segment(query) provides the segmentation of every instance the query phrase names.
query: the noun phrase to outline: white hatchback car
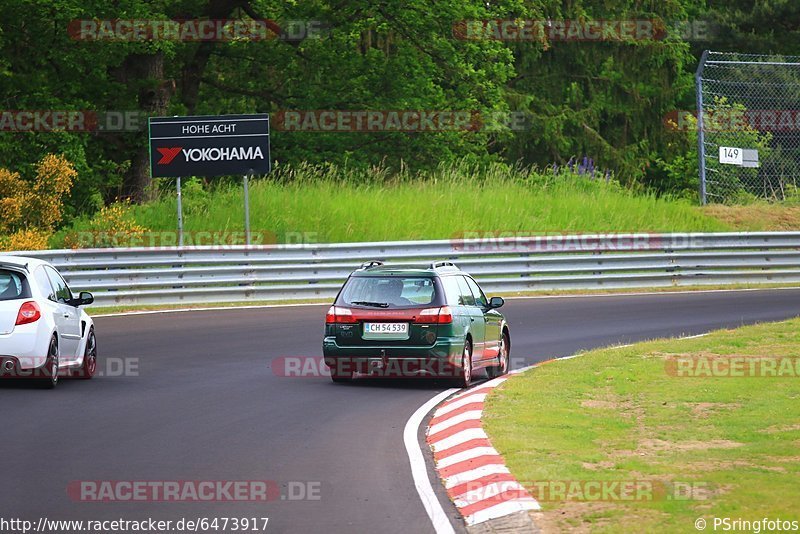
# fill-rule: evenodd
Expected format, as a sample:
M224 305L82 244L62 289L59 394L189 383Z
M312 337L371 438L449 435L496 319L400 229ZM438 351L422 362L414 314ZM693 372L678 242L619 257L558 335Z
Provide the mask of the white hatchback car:
M37 378L47 387L56 387L60 375L71 375L88 379L95 375L97 364L97 352L93 321L79 306L91 304L94 300L90 293L82 291L76 299L64 279L53 266L44 261L30 258L0 255L0 377Z

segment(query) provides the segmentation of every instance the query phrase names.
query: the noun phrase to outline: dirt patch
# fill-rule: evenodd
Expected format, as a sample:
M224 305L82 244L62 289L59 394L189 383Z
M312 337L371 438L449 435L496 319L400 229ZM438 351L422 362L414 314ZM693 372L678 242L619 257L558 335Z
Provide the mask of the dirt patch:
M684 464L683 468L688 471L705 472L709 472L725 470L750 469L757 469L766 471L783 473L787 472L786 468L779 466L769 466L761 465L745 460L721 461L706 461L692 462Z
M800 463L800 456L771 456L766 459L777 462L786 463Z
M654 453L667 452L678 452L715 449L731 449L743 446L745 444L728 440L690 441L672 442L658 439L646 438L639 441L636 449L632 450L616 450L608 453L612 456L619 456L623 457L636 456L646 456Z
M774 425L770 427L760 430L759 432L770 434L787 432L791 432L800 430L800 422L795 424L787 425Z
M730 449L739 447L745 445L742 443L726 440L694 441L673 442L657 439L648 439L641 440L637 450L672 451L683 451L713 449Z
M697 503L694 507L697 511L711 509L719 497L729 492L735 488L735 486L730 484L715 486L705 486L701 484L694 484L691 489L691 499Z
M616 410L620 409L620 404L608 401L596 400L585 400L581 402L581 406L586 408L597 409L603 409Z
M616 463L612 461L602 461L594 463L584 462L582 463L582 467L587 470L593 471L614 469Z
M566 502L559 504L557 509L530 512L531 518L544 534L559 534L565 532L581 534L588 534L611 524L617 521L601 516L611 514L624 514L626 523L632 525L657 524L668 515L659 511L630 507L619 503L597 502Z
M738 403L723 403L701 402L696 403L685 403L685 405L689 407L694 417L705 419L710 417L721 411L738 409L742 405Z
M800 224L800 207L775 204L757 204L742 206L727 206L714 204L701 209L704 213L735 227L739 230L763 230L767 231L796 230Z
M633 418L640 424L644 416L644 410L635 403L633 399L621 397L608 388L604 389L606 390L594 394L592 398L581 401L581 407L589 409L608 410L614 411L620 416L626 418Z

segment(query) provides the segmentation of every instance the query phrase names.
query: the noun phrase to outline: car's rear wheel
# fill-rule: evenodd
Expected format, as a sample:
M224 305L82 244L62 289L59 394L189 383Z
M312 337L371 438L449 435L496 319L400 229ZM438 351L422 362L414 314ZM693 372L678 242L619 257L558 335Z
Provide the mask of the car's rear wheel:
M469 387L472 382L472 346L471 342L468 338L465 342L464 349L462 354L461 363L458 376L456 380L456 386L462 388Z
M48 350L48 354L44 366L42 367L43 375L41 378L41 382L42 386L48 389L55 388L58 383L59 367L59 359L57 339L53 335Z
M96 338L92 327L88 333L85 352L82 366L77 373L77 377L83 379L90 379L95 375L97 366L97 357Z
M500 341L500 345L498 353L498 365L489 367L486 369L487 375L491 378L495 378L503 375L508 372L508 358L509 350L508 352L509 342L508 335L504 332Z
M340 372L331 372L331 378L334 383L347 383L353 380L353 372L346 373Z
M346 383L352 381L354 374L352 367L351 369L347 362L337 361L335 365L330 368L331 378L334 383Z

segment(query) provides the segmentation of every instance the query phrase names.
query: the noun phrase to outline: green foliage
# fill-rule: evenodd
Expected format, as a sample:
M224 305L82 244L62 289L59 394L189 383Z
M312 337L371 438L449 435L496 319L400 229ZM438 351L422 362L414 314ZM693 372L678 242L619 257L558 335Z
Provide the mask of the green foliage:
M800 55L800 27L797 23L800 12L800 3L784 0L760 0L756 2L749 0L708 0L706 9L700 14L712 23L713 51L735 51L759 54Z
M796 20L800 4L775 0L757 3L690 0L657 2L578 0L566 3L554 0L482 2L413 0L374 3L368 0L288 2L269 0L208 1L204 0L0 0L0 89L6 110L57 110L132 111L145 115L160 114L275 112L292 110L459 110L485 114L513 111L526 114L527 129L494 131L342 133L273 131L272 146L275 168L300 169L304 163L347 167L355 179L387 181L414 171L436 171L440 166L462 161L483 168L498 162L544 167L586 154L628 187L690 197L695 189L691 141L665 129L662 121L667 112L693 107L692 75L700 48L741 48L746 41L748 51L798 53ZM91 132L0 132L0 163L32 181L35 163L48 153L63 153L79 174L64 210L66 220L96 212L103 205L131 195L137 201L148 197L145 121L139 131ZM80 41L68 35L69 22L84 19L184 19L189 18L271 19L278 21L308 21L322 32L306 39L204 43L168 41ZM454 38L453 28L460 21L512 18L571 20L653 20L666 26L677 20L712 20L720 27L709 42L690 42L672 33L662 39L595 42L511 41ZM189 201L188 209L205 210L204 200ZM193 190L189 198L201 199L201 192Z

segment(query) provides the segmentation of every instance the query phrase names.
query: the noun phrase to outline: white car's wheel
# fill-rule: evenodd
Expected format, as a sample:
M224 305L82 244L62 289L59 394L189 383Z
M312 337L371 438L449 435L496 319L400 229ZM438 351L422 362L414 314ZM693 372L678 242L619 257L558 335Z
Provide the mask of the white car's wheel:
M89 331L87 338L86 346L83 363L77 373L77 377L83 379L90 379L95 375L97 367L97 355L96 338L92 327Z
M47 358L42 369L43 376L41 377L42 383L48 390L56 387L58 383L59 373L59 357L57 340L55 336L53 336L50 342Z

